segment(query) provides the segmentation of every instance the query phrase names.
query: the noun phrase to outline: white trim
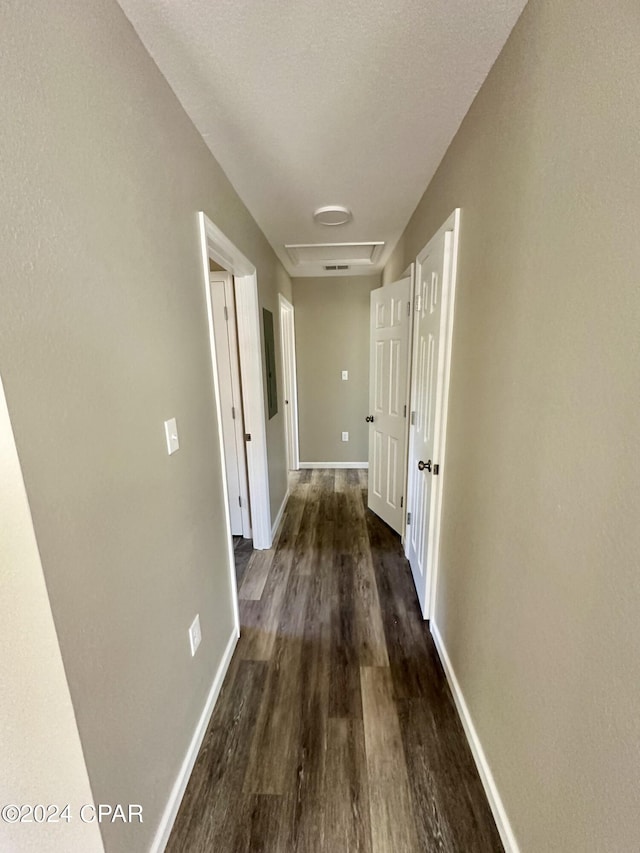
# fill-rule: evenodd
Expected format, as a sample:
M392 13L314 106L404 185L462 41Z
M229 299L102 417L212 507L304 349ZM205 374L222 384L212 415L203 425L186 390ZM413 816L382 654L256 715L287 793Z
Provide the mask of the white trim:
M287 460L289 470L298 470L300 466L299 455L297 380L295 338L295 319L294 306L279 292L281 355L283 382L283 397L289 401L286 405L284 416L287 448Z
M211 220L201 211L198 215L200 222L204 222L209 256L227 271L239 276L255 274L255 267Z
M444 641L436 624L432 619L430 623L430 630L441 661L477 768L506 853L519 853L519 847L478 734L476 730L468 707L445 646Z
M251 434L251 440L245 443L247 454L247 467L251 508L253 543L255 549L268 549L272 545L264 395L263 372L259 305L255 267L213 223L201 210L198 215L204 261L206 289L209 289L209 257L234 274L240 367L242 379L242 394L246 433Z
M282 520L290 494L289 488L287 490L279 510L273 523L271 532L273 540L280 524Z
M204 222L202 215L199 221L204 282L209 332L209 342L218 434L218 446L220 463L222 474L223 504L224 521L227 544L227 570L229 575L235 633L239 636L240 626L240 621L234 551L229 508L229 499L226 470L226 456L225 452L217 359L215 345L212 303L210 285L209 257Z
M368 469L369 465L368 461L362 462L300 462L300 469Z
M152 843L150 849L150 853L160 853L165 849L192 771L209 724L210 719L222 686L224 678L230 664L239 634L234 627L215 675L204 707L170 794Z

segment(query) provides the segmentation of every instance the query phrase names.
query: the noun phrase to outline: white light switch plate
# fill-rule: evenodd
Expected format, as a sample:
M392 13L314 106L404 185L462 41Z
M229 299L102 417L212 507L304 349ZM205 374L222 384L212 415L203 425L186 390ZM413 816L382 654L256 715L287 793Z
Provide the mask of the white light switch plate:
M348 370L343 370L342 373L342 380L348 380Z
M343 432L342 433L342 441L344 442L348 442L349 440L349 433L345 431Z
M179 449L179 443L176 420L177 419L173 418L164 422L165 433L167 445L167 451L169 456Z
M191 655L194 656L201 641L202 636L199 618L199 614L197 614L192 623L189 629L189 636L191 652Z

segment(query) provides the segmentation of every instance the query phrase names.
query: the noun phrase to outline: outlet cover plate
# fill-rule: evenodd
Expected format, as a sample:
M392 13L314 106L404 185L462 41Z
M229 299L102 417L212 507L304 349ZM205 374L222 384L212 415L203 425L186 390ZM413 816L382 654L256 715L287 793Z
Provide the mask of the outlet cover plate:
M167 451L169 456L179 449L179 443L176 419L173 418L164 422L165 435L167 444Z
M200 622L199 617L197 613L189 629L189 638L191 651L191 655L194 656L202 639Z

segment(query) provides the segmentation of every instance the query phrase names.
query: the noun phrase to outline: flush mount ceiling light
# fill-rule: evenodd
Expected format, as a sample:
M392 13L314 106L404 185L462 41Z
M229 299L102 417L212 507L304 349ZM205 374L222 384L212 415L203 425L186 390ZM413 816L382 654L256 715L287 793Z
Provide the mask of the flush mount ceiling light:
M353 213L347 208L340 205L328 205L316 209L312 217L316 223L327 226L336 226L343 225L349 222L353 219Z

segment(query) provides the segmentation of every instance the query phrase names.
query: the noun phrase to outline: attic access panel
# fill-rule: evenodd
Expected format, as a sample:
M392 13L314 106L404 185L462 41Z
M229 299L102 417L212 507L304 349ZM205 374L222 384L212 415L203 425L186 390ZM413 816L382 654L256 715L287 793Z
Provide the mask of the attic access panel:
M385 243L381 241L371 241L370 242L342 243L288 244L284 246L294 266L299 267L318 265L347 264L351 266L371 266L376 265Z

